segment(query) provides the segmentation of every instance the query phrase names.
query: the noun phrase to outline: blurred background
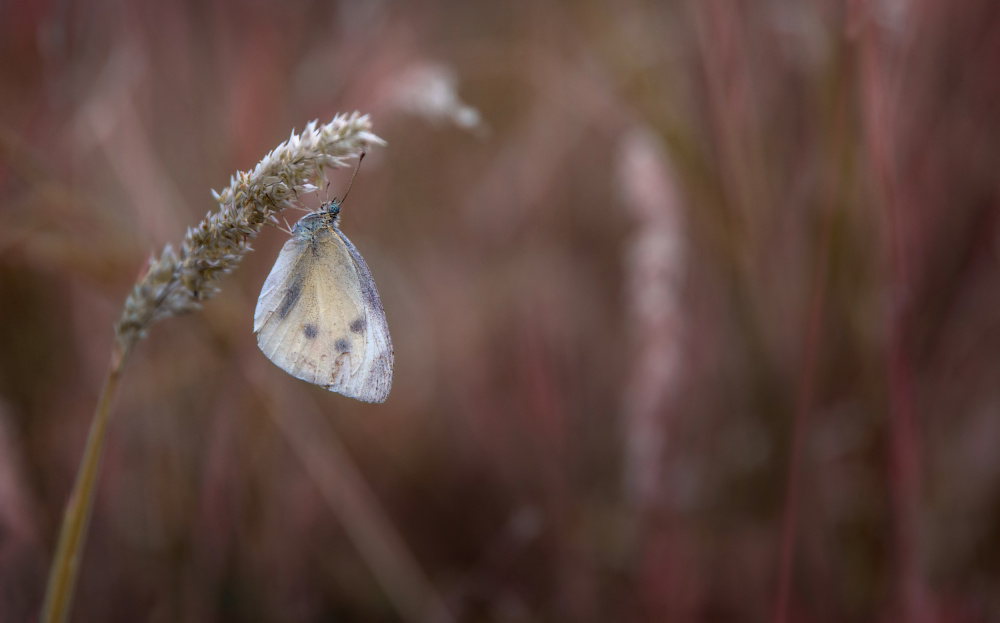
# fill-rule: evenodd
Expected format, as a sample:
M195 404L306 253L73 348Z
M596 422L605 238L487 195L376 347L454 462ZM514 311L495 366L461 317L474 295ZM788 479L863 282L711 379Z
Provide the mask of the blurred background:
M202 312L161 322L137 347L117 399L72 621L581 621L1000 621L1000 175L1000 5L993 0L709 0L505 3L264 1L108 2L5 0L0 6L0 621L36 620L61 518L108 361L114 321L144 262L216 207L211 196L306 122L356 110L368 113L388 146L371 150L342 214L342 228L365 255L382 295L396 352L394 387L385 405L360 404L289 377L259 353L251 329L255 299L286 235L270 227ZM338 169L307 206L344 192L351 171Z

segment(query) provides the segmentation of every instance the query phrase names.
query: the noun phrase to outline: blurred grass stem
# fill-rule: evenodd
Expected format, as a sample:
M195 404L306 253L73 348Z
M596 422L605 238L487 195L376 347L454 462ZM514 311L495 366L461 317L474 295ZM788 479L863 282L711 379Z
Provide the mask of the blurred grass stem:
M394 526L333 428L315 402L299 395L297 409L282 408L293 402L254 368L243 366L250 385L257 390L272 420L285 437L330 508L339 520L402 621L409 623L447 623L454 620L443 598L437 592L400 533Z
M928 622L927 606L928 600L920 549L921 468L911 363L905 350L910 321L911 286L904 228L907 198L897 176L897 162L892 132L897 126L895 93L898 85L888 66L890 47L867 0L852 7L859 27L858 38L864 125L864 143L872 169L873 186L878 201L884 210L889 248L887 290L889 294L885 318L887 336L883 354L888 384L888 485L892 508L895 606L894 619L911 623Z
M847 177L850 161L843 139L846 125L844 95L841 91L837 96L837 102L831 151L836 163L835 172L827 181L827 193L830 198L824 208L820 232L819 245L811 280L811 292L803 344L803 354L792 429L779 550L777 589L774 623L787 623L789 615L798 524L799 500L802 476L803 449L816 395L817 372L823 336L824 311L827 304L827 293L836 217L843 198L840 181Z
M122 343L115 339L109 368L90 427L83 455L71 496L63 518L57 550L50 572L41 619L42 623L61 623L67 619L71 604L83 547L93 509L94 496L112 404L116 395L120 378L134 342Z

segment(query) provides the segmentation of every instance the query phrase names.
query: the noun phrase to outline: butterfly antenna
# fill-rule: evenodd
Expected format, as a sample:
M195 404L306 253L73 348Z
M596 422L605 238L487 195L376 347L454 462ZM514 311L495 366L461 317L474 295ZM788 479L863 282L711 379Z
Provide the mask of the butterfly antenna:
M361 152L356 167L343 198L340 199L339 203L343 203L346 199L352 187L357 174L360 168L361 163L365 155L365 152Z

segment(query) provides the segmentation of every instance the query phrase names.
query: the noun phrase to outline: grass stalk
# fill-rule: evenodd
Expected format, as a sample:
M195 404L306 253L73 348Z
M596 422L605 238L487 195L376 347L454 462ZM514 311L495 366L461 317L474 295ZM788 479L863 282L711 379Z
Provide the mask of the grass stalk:
M41 619L41 623L63 623L68 617L79 570L81 555L92 513L97 481L111 409L124 367L132 348L132 342L124 344L116 340L113 349L108 371L91 423L83 455L71 496L64 515L55 557L51 567Z

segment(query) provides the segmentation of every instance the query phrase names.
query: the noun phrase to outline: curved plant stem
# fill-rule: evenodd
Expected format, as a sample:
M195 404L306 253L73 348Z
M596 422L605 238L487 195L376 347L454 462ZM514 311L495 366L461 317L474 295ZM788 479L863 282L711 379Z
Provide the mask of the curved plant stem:
M40 621L44 623L61 623L66 620L71 606L82 550L91 515L105 437L113 400L117 392L118 383L132 344L115 341L109 368L91 424L83 455L71 496L63 518L56 554L51 567L42 614Z

